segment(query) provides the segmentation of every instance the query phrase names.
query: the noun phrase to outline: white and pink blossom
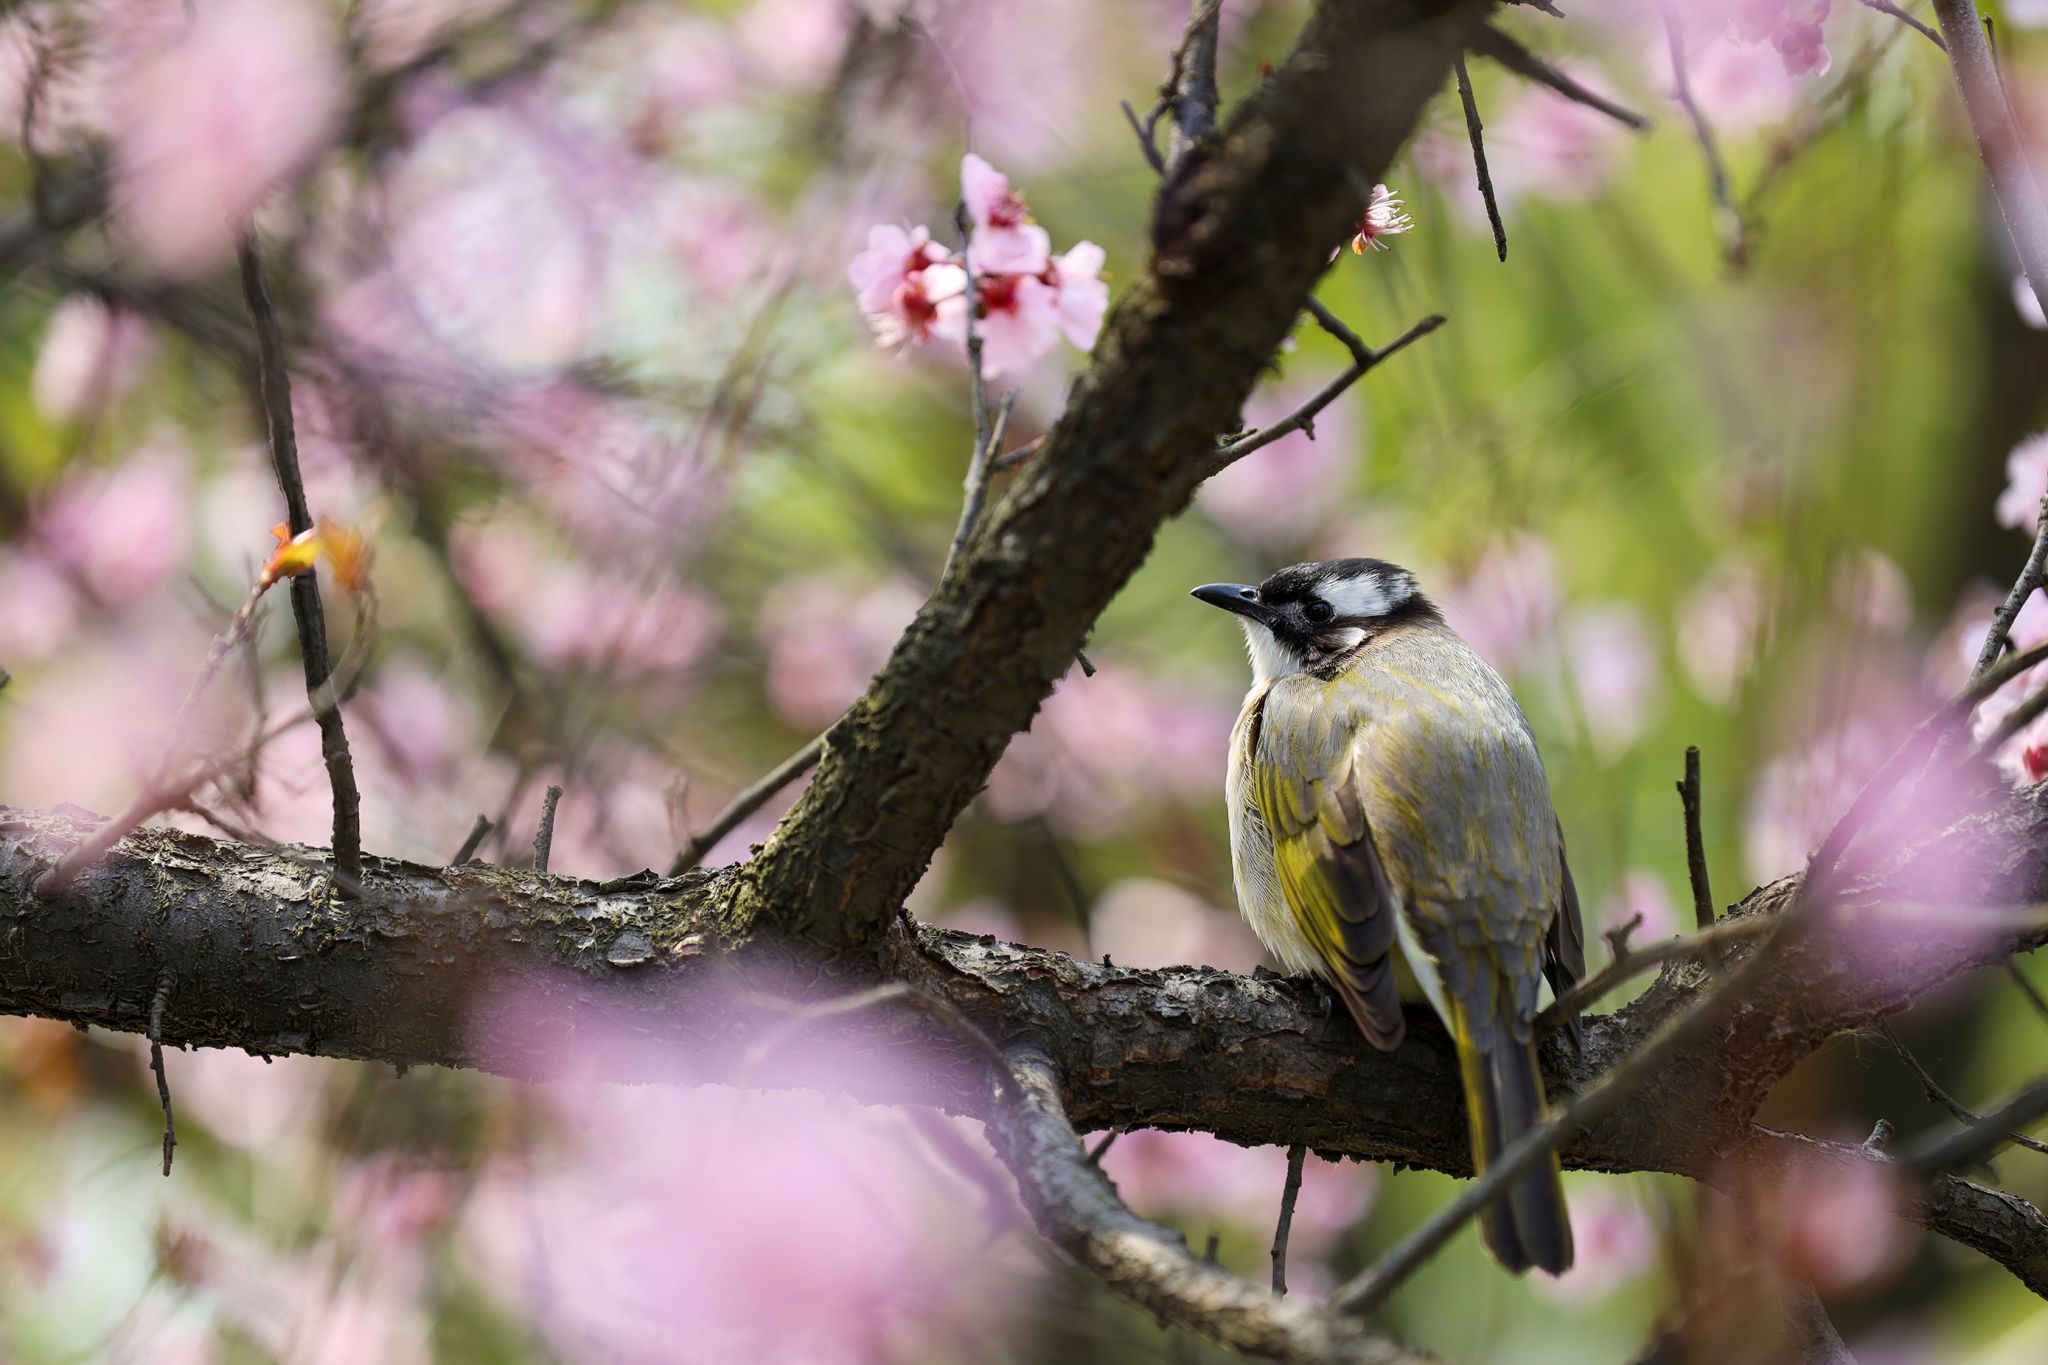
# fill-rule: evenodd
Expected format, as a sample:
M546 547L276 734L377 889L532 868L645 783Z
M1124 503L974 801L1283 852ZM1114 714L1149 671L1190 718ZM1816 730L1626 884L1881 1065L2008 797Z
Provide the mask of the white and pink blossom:
M1007 178L979 156L969 152L963 159L961 173L962 197L973 225L968 250L970 269L981 275L1037 275L1045 270L1050 258L1050 239L1045 229L1036 225L1023 198L1012 189Z
M1367 206L1356 225L1350 248L1354 254L1362 254L1367 250L1386 250L1390 245L1384 238L1406 233L1413 228L1413 222L1398 194L1384 184L1374 184Z

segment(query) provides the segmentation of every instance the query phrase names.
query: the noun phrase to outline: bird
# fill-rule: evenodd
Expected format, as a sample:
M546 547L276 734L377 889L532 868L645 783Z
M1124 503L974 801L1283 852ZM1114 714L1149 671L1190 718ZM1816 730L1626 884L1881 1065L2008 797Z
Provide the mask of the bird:
M1391 1053L1406 1035L1402 1001L1426 1001L1450 1033L1457 1054L1477 1174L1548 1113L1533 1033L1541 979L1559 996L1584 975L1583 926L1558 819L1530 724L1504 678L1454 631L1408 570L1380 559L1350 558L1282 567L1258 584L1213 583L1194 588L1191 596L1240 617L1254 677L1231 736L1226 789L1235 886L1243 915L1274 960L1289 974L1312 976L1334 991L1371 1045ZM1573 1236L1554 1155L1519 1179L1480 1215L1483 1242L1505 1270L1562 1273L1573 1262Z

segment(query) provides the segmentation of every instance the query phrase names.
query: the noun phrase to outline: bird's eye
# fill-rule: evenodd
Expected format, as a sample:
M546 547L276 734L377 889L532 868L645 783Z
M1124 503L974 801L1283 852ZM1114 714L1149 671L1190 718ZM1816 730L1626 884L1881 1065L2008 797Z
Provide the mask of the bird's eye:
M1309 622L1320 625L1331 621L1335 614L1334 608L1328 603L1320 600L1312 600L1305 606L1304 615Z

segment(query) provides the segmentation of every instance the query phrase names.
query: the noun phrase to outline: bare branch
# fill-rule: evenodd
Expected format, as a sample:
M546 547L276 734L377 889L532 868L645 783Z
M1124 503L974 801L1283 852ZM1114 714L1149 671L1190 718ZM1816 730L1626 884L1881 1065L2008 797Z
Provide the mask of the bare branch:
M1287 1293L1286 1274L1289 1236L1296 1202L1300 1193L1306 1156L1306 1147L1298 1143L1289 1147L1286 1176L1271 1250L1272 1290L1277 1295L1283 1296Z
M1487 162L1483 136L1483 126L1463 53L1455 61L1455 76L1473 157L1477 182L1494 238L1498 259L1505 263L1508 250L1506 233Z
M1901 1157L1902 1164L1923 1176L1958 1170L1977 1164L2010 1139L2013 1132L2048 1115L2048 1077L2042 1077L2019 1091L2003 1104L1957 1132L1921 1142Z
M451 861L453 865L462 865L470 862L493 827L492 823L486 815L479 814L469 833Z
M1620 984L1666 962L1710 955L1729 945L1760 937L1772 927L1769 920L1755 916L1728 919L1698 932L1638 948L1620 944L1607 966L1580 981L1538 1015L1533 1026L1538 1037L1550 1036Z
M735 796L703 830L694 835L671 863L667 875L674 877L696 868L711 849L777 794L812 768L822 755L827 734L822 733L809 741L775 768Z
M151 1002L148 1038L150 1046L150 1066L154 1076L164 1122L162 1142L162 1174L167 1178L171 1173L174 1151L177 1144L172 1105L162 1051L162 1031L164 1017L173 983L173 976L167 972L160 977Z
M1490 58L1514 73L1550 89L1566 98L1602 113L1637 132L1647 132L1652 125L1650 120L1589 89L1548 63L1504 32L1491 26L1484 26L1471 44L1473 53Z
M1173 130L1164 159L1162 174L1170 174L1180 165L1193 145L1214 130L1220 99L1217 80L1217 59L1222 0L1192 0L1190 17L1182 42L1175 55L1174 76L1169 93Z
M549 867L557 808L562 795L562 786L551 784L545 788L541 815L534 842L534 867L536 871L546 873Z
M1295 431L1310 429L1316 416L1375 366L1443 325L1447 319L1440 314L1432 314L1411 326L1407 331L1377 350L1368 350L1364 358L1356 361L1286 417L1266 427L1239 437L1223 445L1212 457L1204 473L1204 478L1211 477L1248 455Z
M307 692L314 705L332 797L334 866L339 877L355 883L361 877L360 798L338 701L322 702L332 675L321 596L315 573L305 572L292 578L290 592L302 655ZM265 286L254 230L243 234L237 249L244 296L254 324L257 341L257 381L267 425L274 469L286 505L288 530L295 536L312 529L313 523L300 474L289 383L281 332Z
M2048 572L2048 497L2044 497L2038 516L2037 530L2030 553L2012 587L1996 612L1970 676L1970 683L1974 685L1987 676L2010 643L2010 629L2031 594L2043 585L2044 572Z
M1880 1034L1895 1053L1915 1075L1929 1099L1944 1109L1960 1122L1974 1127L1983 1125L1986 1119L1965 1106L1945 1089L1898 1036L1888 1020L1879 1025ZM2003 1134L2005 1140L2039 1152L2048 1153L2048 1145L2016 1132Z
M1702 797L1700 752L1697 746L1688 746L1685 752L1683 779L1676 785L1682 806L1687 855L1688 879L1694 906L1697 930L1706 931L1714 926L1715 914L1704 847L1702 824Z

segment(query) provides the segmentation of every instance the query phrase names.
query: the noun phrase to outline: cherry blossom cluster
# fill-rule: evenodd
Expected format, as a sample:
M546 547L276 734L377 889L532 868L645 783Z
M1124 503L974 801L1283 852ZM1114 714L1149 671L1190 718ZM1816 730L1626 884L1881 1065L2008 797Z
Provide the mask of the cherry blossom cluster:
M1718 0L1726 14L1730 35L1738 44L1753 45L1768 42L1774 47L1789 75L1824 75L1832 61L1821 28L1832 6L1832 0Z
M1082 351L1092 349L1106 309L1109 289L1100 276L1105 252L1086 240L1055 257L1048 232L1033 221L1024 200L986 160L971 153L962 158L961 189L971 228L966 252L957 255L933 240L925 227L874 226L866 248L852 262L847 273L878 343L893 350L907 350L935 337L962 346L966 342L970 281L974 299L974 327L981 344L983 373L992 378L1022 370L1051 350L1061 335Z

